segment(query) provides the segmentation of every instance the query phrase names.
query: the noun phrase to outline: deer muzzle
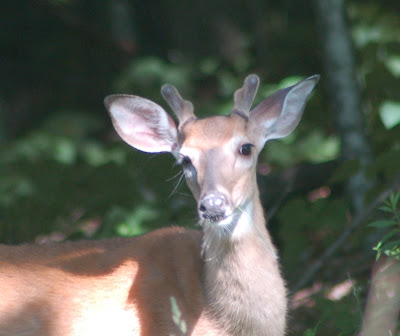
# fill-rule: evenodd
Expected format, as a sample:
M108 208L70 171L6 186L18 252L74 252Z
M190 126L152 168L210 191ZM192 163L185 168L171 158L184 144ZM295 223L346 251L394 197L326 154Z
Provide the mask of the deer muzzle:
M209 193L202 197L199 206L199 211L201 218L208 220L212 222L219 222L225 219L232 214L232 210L227 197L223 193L219 192L213 192Z

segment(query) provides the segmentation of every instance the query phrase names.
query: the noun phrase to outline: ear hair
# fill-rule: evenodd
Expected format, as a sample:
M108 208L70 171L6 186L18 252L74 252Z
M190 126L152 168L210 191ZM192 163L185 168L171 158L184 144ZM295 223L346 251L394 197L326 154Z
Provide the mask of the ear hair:
M234 95L234 107L232 113L237 113L241 115L247 119L249 117L249 113L256 94L258 89L259 83L259 78L256 74L248 75L244 81L243 87L237 90Z
M169 105L174 112L177 117L179 121L179 129L181 130L185 123L191 120L196 118L194 114L194 109L192 103L188 101L182 99L177 89L173 86L169 84L164 84L161 89L161 93L163 97Z
M320 77L319 75L314 75L290 87L278 91L266 99L254 108L250 113L250 119L252 123L253 131L257 133L260 139L264 144L267 140L276 139L288 136L297 126L301 118L307 100Z
M165 111L161 106L149 100L137 96L127 95L112 95L105 98L104 103L111 117L114 127L117 132L125 142L139 150L147 152L174 152L178 146L178 132L174 121Z

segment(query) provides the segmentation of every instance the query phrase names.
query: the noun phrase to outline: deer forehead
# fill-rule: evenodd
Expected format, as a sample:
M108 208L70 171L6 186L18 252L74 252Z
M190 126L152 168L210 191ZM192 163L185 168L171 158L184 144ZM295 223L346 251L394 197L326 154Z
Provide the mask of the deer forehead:
M228 146L233 146L240 145L240 143L248 141L246 130L246 122L242 117L220 116L216 116L197 120L188 123L183 130L183 139L182 148L185 148L200 151L206 151L218 148L222 148Z

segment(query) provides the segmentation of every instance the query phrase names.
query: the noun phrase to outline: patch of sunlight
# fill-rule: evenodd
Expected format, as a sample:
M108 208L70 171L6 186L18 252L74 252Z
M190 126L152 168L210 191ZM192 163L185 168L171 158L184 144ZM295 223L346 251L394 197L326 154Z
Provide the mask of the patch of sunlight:
M325 295L326 298L332 301L338 301L350 294L351 294L354 287L354 283L351 279L347 279L341 283L337 284L330 289Z
M289 87L293 85L306 78L307 77L297 76L290 76L283 79L278 83L277 84L269 83L263 83L263 81L262 80L260 84L259 93L257 94L258 100L257 98L257 102L258 104L260 98L264 99L276 92L278 90ZM253 105L256 106L257 104Z
M278 85L278 89L281 89L289 87L295 84L304 79L305 79L305 77L297 76L289 76L280 81L280 82Z
M58 138L54 145L54 151L53 155L55 160L61 163L68 164L72 164L76 161L77 153L77 147L75 143L69 139L67 138Z
M394 77L400 77L400 55L389 55L384 62L385 66Z
M313 131L308 136L301 140L299 146L301 151L306 158L312 162L322 162L334 159L339 155L340 149L340 139L336 136L328 136L324 135L321 131Z
M382 103L379 109L379 112L381 120L386 129L390 129L394 127L400 123L400 102L392 101L387 100Z
M372 26L360 25L354 29L353 32L353 39L359 47L364 47L370 43L373 42L378 42L382 40L384 35L384 32L381 26Z
M176 297L170 297L171 308L172 314L172 318L175 324L179 329L182 333L182 334L186 335L187 331L187 326L186 322L182 319L182 313L179 308L178 304L175 298Z
M158 211L153 207L149 205L144 204L139 206L138 206L130 212L125 214L124 220L119 223L116 228L117 233L122 236L126 237L135 235L142 234L147 231L145 228L145 222L151 221L157 219L159 215Z
M309 161L315 163L323 162L335 159L339 156L340 148L340 141L337 136L327 135L318 129L314 131L310 132L305 136L301 138L296 137L296 135L291 135L286 139L279 139L278 141L274 141L268 144L268 150L265 152L269 161L283 166L292 165L304 161Z

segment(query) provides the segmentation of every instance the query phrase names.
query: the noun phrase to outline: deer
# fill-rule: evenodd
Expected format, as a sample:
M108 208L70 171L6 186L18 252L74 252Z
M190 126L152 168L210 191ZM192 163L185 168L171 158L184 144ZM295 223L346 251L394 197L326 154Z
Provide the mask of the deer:
M286 334L288 295L280 268L278 254L267 228L256 179L256 169L258 156L268 140L286 137L295 129L300 120L307 100L320 77L315 75L276 92L251 109L259 84L258 75L249 75L241 88L234 93L234 105L231 114L199 118L195 116L192 103L183 99L176 88L168 83L161 88L162 95L176 116L178 123L157 103L138 96L122 94L110 95L104 101L116 131L125 142L139 151L150 153L170 152L182 167L187 184L196 201L200 230L176 227L162 228L137 237L41 244L26 244L0 247L0 336L90 336L94 335L137 336L159 335L226 336L277 336Z

